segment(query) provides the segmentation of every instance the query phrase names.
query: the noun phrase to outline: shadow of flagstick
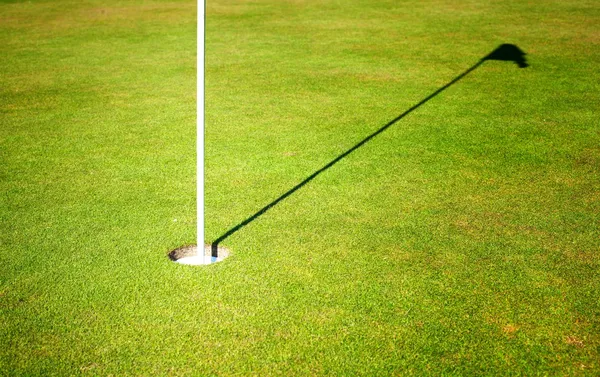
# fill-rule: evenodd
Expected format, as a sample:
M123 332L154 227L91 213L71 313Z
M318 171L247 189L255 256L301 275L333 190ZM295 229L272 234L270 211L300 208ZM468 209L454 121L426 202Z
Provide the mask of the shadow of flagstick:
M484 57L478 62L445 85L440 88L395 118L331 161L316 171L272 202L263 207L255 213L230 229L213 241L211 245L211 252L213 257L217 257L218 253L218 245L223 241L242 228L258 218L270 209L288 197L322 173L353 152L358 149L415 110L420 107L439 94L462 79L481 65L487 60L493 60L510 61L514 62L521 68L528 67L525 57L525 53L516 46L511 44L503 44Z

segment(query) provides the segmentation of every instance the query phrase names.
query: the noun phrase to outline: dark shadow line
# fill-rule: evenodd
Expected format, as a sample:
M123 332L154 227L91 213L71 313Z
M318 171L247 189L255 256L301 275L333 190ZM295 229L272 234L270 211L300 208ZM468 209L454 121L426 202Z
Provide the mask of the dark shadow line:
M356 150L409 114L463 78L477 68L487 60L513 60L521 67L526 67L513 59L507 59L504 53L505 46L514 46L512 45L502 45L491 53L486 56L474 65L434 92L374 132L352 147L319 169L282 195L270 203L263 207L255 213L227 231L216 239L211 245L211 252L213 256L217 257L218 247L219 244L233 234L266 212L271 208L288 197L302 187L311 181L319 175ZM504 58L499 59L499 55ZM510 53L514 53L511 49Z

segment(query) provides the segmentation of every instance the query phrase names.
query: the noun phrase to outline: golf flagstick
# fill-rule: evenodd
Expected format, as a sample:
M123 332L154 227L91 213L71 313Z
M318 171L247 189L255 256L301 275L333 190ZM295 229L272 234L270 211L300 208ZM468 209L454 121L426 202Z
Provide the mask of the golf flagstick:
M171 260L179 264L196 265L207 265L222 261L229 256L229 250L223 247L209 247L204 245L204 227L205 223L204 218L204 147L205 95L205 77L204 73L205 65L205 0L198 0L197 25L197 101L196 148L197 160L196 164L197 186L196 194L197 202L197 210L196 214L197 222L197 241L196 246L184 246L171 251L168 255Z
M196 171L197 179L197 248L198 255L203 259L207 259L204 252L204 117L205 113L204 82L204 70L205 52L204 54L205 41L204 37L205 31L205 0L198 0L197 31L197 128L196 148L197 160L197 167ZM208 261L210 264L210 255Z
M205 55L204 51L205 41L204 37L205 31L205 4L204 0L199 0L197 5L198 9L197 14L197 108L196 141L196 152L197 160L196 165L197 187L196 193L197 203L197 232L196 255L191 255L176 259L176 263L192 265L204 265L213 263L218 261L217 258L210 255L206 255L204 244L204 114L205 110L204 105L205 100L204 95L204 61Z

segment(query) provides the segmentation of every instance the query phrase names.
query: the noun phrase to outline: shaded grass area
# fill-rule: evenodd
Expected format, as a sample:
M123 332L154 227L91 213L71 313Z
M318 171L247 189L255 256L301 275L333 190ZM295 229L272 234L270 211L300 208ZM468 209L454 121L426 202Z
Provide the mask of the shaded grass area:
M209 1L207 5L206 138L206 242L213 240L459 74L502 43L515 43L528 53L529 69L519 69L512 63L490 61L348 157L225 241L234 254L222 263L203 268L173 265L165 256L169 250L195 241L195 4L188 2L90 2L5 2L1 3L0 170L0 312L0 370L7 375L149 375L597 375L600 344L599 267L600 159L597 94L599 6L594 2L494 3L441 1L401 2Z

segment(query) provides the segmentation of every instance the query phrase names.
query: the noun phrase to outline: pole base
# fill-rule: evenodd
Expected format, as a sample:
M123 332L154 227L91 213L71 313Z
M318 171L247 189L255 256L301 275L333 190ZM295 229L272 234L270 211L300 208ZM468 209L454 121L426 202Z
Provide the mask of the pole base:
M174 263L189 265L205 265L217 263L223 260L229 256L229 250L223 247L218 247L217 250L216 256L213 255L211 245L204 245L204 253L199 255L197 245L190 245L178 248L169 252L168 256Z

